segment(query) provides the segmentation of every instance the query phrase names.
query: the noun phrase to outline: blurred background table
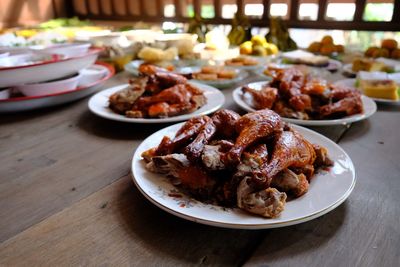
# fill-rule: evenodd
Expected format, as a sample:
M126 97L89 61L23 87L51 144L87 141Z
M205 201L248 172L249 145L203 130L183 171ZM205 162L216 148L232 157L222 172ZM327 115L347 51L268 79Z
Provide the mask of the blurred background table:
M168 125L125 124L102 119L88 112L87 99L50 109L0 116L0 266L79 266L83 265L154 266L212 265L285 266L398 266L400 250L400 227L398 220L400 212L399 145L397 130L400 123L399 106L379 106L378 112L369 119L349 125L312 128L340 144L351 157L356 169L357 183L353 192L345 202L333 211L315 220L295 226L269 230L237 230L217 228L189 222L169 214L156 207L144 198L134 185L130 175L131 156L137 147L148 135ZM128 74L122 72L107 82L104 88L126 82ZM233 88L222 90L226 97L225 107L239 111L231 98ZM258 80L253 75L242 83ZM331 79L338 79L342 76L336 73Z

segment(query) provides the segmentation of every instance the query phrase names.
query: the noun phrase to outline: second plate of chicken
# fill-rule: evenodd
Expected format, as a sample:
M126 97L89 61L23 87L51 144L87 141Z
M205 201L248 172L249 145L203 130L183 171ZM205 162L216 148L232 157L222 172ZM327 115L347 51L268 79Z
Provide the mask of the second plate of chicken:
M285 121L298 124L309 125L331 125L349 123L365 119L376 112L376 103L353 88L330 84L328 81L317 76L305 73L300 69L294 68L276 69L271 73L272 81L251 83L240 88L235 89L233 93L233 97L236 103L244 109L248 111L253 111L263 109L272 109L283 117Z

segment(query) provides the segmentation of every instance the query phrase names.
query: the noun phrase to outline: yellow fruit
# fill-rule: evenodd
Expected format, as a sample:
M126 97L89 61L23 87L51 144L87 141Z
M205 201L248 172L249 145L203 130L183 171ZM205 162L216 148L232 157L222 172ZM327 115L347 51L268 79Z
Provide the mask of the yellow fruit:
M251 39L251 43L252 41L253 45L261 45L261 46L267 43L267 42L264 36L258 35L253 36Z
M397 48L398 44L396 40L392 39L384 39L383 41L382 39L381 47L387 49L392 50Z
M277 46L276 45L271 43L271 45L270 43L268 47L269 51L269 55L273 55L278 54L279 50Z
M255 46L253 46L253 53L252 53L253 55L262 56L266 56L267 54L267 52L265 48L263 47L265 46L257 45Z
M314 42L310 44L308 48L309 51L315 53L321 52L320 51L321 47L321 43L319 42Z
M322 45L332 45L333 43L333 38L329 35L327 35L323 37L321 41Z
M240 48L240 54L248 55L252 54L253 49L252 48L252 43L251 41L247 41L241 44L239 50Z

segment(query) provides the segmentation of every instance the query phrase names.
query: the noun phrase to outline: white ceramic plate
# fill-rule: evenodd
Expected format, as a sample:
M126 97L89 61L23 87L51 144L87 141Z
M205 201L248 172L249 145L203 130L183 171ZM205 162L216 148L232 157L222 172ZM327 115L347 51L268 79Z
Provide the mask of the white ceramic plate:
M61 59L56 59L44 62L32 64L24 66L10 67L0 69L0 88L29 83L35 83L58 79L75 73L91 65L96 61L98 54L102 49L90 49L87 53L81 56Z
M356 79L345 79L337 81L333 84L338 85L339 85L351 87L358 89L355 85L356 83ZM393 104L400 105L400 100L393 100L378 98L370 98L373 100L378 103Z
M233 86L234 85L244 79L248 76L248 72L242 70L230 68L226 67L226 69L231 69L235 71L237 76L235 78L231 79L210 80L206 80L192 79L192 81L212 86L221 89ZM184 74L200 72L201 68L202 67L183 67L185 68L180 68L178 71L179 73Z
M112 120L124 122L135 123L166 123L187 120L193 117L199 116L211 113L217 110L224 104L225 98L223 94L217 89L206 85L193 82L189 82L204 91L204 93L207 99L207 103L202 107L196 111L192 113L176 116L165 118L129 118L123 115L118 114L113 111L109 107L109 97L114 93L125 88L128 84L119 85L102 91L91 97L88 104L90 110L95 114L101 117Z
M207 65L209 61L207 60L197 59L189 60L185 60L181 59L183 60L176 60L170 61L170 64L174 66L175 70L172 72L180 72L179 69L182 68L189 67L193 67ZM136 76L139 75L138 70L139 66L145 62L142 60L133 60L125 65L124 68L126 71Z
M158 145L164 135L173 137L182 124L176 124L158 131L143 141L134 153L132 164L132 173L134 182L143 195L154 204L164 210L179 217L192 221L204 224L227 228L250 229L261 229L281 227L297 224L308 221L323 215L340 205L350 194L356 182L355 171L352 161L342 148L329 139L315 132L299 126L292 126L297 130L309 141L323 146L328 149L330 158L334 161L334 166L328 171L321 171L314 175L311 181L309 191L304 195L287 203L280 217L272 219L264 218L247 213L239 209L228 209L215 205L203 203L181 193L163 175L149 172L145 168L145 164L141 157L141 152Z
M364 110L364 113L345 117L340 119L324 120L304 120L281 117L284 121L292 123L301 125L314 126L324 126L344 124L352 123L358 121L363 120L369 117L375 113L377 109L375 102L371 99L363 95L362 98ZM233 92L233 98L236 103L237 104L246 111L251 112L256 110L248 104L245 100L242 93L241 88L243 87L237 87ZM255 89L260 89L265 82L254 82L247 85Z
M0 113L8 113L19 112L37 109L54 106L74 101L82 98L94 93L95 92L100 89L103 83L114 75L114 68L108 64L102 63L98 63L94 66L102 66L107 68L108 70L106 75L100 79L84 86L79 87L74 90L70 91L66 91L48 95L41 96L25 97L21 97L5 99L0 99Z

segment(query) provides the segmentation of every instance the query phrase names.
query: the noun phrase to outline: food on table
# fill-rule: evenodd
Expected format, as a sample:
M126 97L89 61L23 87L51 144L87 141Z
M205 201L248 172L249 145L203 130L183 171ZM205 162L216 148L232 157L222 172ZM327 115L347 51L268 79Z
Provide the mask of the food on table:
M251 41L247 41L241 44L240 47L240 54L245 55L265 56L278 54L279 50L278 48L275 44L267 42L264 36L258 35L256 35L251 38Z
M328 56L330 56L335 53L343 53L344 51L344 46L335 44L333 38L329 35L327 35L322 38L320 42L314 42L309 45L308 50L309 51L313 53L316 53Z
M278 217L284 209L288 197L295 198L302 196L308 191L310 182L315 172L322 167L331 166L333 162L329 159L327 149L317 144L312 144L299 133L281 120L280 116L273 111L265 109L241 116L231 110L219 110L212 117L206 116L192 118L183 125L172 138L165 136L157 147L152 148L142 153L143 158L149 171L163 174L171 178L172 183L200 201L217 204L227 207L237 207L250 213L268 218Z
M396 40L392 39L383 39L381 43L381 47L373 46L369 47L365 52L364 54L366 57L370 57L374 58L383 57L387 58L400 59L400 50L398 47L398 43Z
M366 72L362 71L358 73L358 74L356 83L360 90L367 96L375 98L379 98L397 101L399 100L398 84L400 84L400 74L398 73L389 74L385 72Z
M259 62L255 59L250 57L240 56L239 57L233 58L225 61L225 65L230 66L254 66L259 64Z
M285 62L292 64L304 64L314 66L320 66L318 67L327 66L329 63L329 57L325 56L317 55L313 55L315 54L306 51L300 50L293 50L295 51L286 52L282 54L282 58L283 58Z
M363 93L367 96L375 98L380 98L384 99L395 100L395 101L399 100L399 97L397 89L397 84L392 80L361 80L360 83L360 87Z
M361 71L385 71L389 70L389 67L385 64L382 62L377 61L367 58L355 58L353 61L352 67L352 71L356 72Z
M162 50L162 49L145 46L139 51L138 56L139 58L144 60L146 62L152 62L167 61L171 61L177 58L178 54L178 51L176 47L171 47L165 50Z
M269 70L268 74L272 76L272 81L267 83L259 90L246 86L242 87L243 98L249 105L256 109L272 109L280 115L284 117L304 120L315 119L334 119L361 113L363 112L363 106L360 92L353 88L332 85L322 78L314 77L295 67L284 69L274 68Z
M275 44L278 48L279 50L284 51L288 51L297 49L297 45L295 41L291 38L287 27L286 26L284 21L279 17L272 17L274 18L270 18L270 27L269 32L265 35L267 42Z
M203 80L207 80L211 81L220 80L233 79L237 76L237 72L235 70L231 69L224 68L223 66L203 66L200 71L201 72L193 73L192 75L194 79Z
M140 69L142 76L136 79L130 80L128 87L111 95L109 99L109 106L115 113L123 114L131 118L161 118L175 116L193 112L205 105L207 101L203 91L188 83L186 78L180 75L164 71L157 67L150 65L142 65Z

